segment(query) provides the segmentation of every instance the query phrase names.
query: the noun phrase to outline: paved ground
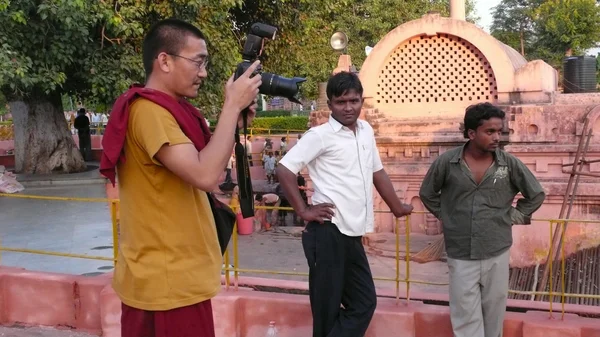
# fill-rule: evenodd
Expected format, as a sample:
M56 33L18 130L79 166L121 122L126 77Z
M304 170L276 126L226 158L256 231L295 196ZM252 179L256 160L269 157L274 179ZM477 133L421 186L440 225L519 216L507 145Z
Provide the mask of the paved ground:
M84 254L94 256L112 257L112 235L110 215L108 204L67 201L55 201L23 199L0 197L0 213L3 217L0 221L0 243L5 247L45 250L63 253ZM1 265L23 267L31 270L77 274L99 273L112 269L112 262L9 252L0 252ZM67 197L105 198L105 189L103 184L37 187L27 187L22 194Z
M75 332L66 330L57 330L49 328L41 327L30 328L18 327L0 327L0 337L86 337L97 336L79 332Z
M83 254L108 257L112 257L112 238L109 208L106 203L88 203L72 201L57 201L37 200L0 197L0 243L4 246L14 248L39 249L65 253ZM268 232L239 237L239 268L283 271L308 272L297 227L283 227L284 232ZM0 252L0 265L22 267L30 270L65 273L90 276L112 271L112 262L10 252ZM49 196L99 198L105 197L105 187L97 181L85 181L85 184L77 185L34 183L27 187L23 194ZM435 262L422 265L411 262L411 279L420 281L447 282L447 268L444 262ZM377 255L368 255L374 277L385 277L394 278L396 274L396 259ZM0 336L87 336L67 331L51 331L47 329L0 328ZM432 237L420 236L412 236L413 251L418 251L432 241ZM412 291L446 292L448 287L411 284ZM255 274L243 274L243 275L306 281L305 276ZM395 283L387 281L376 281L377 287L395 289ZM393 243L394 237L391 233L377 237L377 242L388 241ZM404 279L406 267L404 261L399 261L400 279ZM400 289L403 294L406 285L400 284ZM228 263L233 264L233 257Z
M55 201L9 198L0 198L0 211L3 215L0 225L0 236L5 247L47 250L57 252L83 254L108 257L112 257L112 241L109 208L106 203L87 203L72 201ZM239 268L269 270L308 272L298 232L299 227L284 227L285 233L274 233L268 232L239 237ZM112 270L112 262L8 252L2 252L0 263L7 266L17 266L32 270L75 274L93 275ZM99 184L38 187L27 188L23 193L32 195L82 197L105 197L104 185ZM445 264L441 262L423 264L411 263L411 279L444 282L444 276L447 271ZM369 259L375 277L395 277L396 262L393 258L371 255ZM413 251L417 251L431 241L431 237L413 236ZM261 276L289 279L306 280L306 277L279 275L263 275ZM400 278L404 278L406 269L404 261L400 261ZM379 286L394 287L394 283L380 281ZM432 287L432 291L445 291L444 287ZM413 289L429 289L429 286L414 286ZM395 239L390 232L388 240ZM231 254L230 264L233 264L233 254Z
M262 233L245 236L240 236L239 247L239 267L246 269L264 269L280 271L290 271L307 273L308 269L299 236L282 233ZM443 262L436 262L424 264L413 263L411 265L410 276L411 280L447 283L447 265ZM380 256L368 255L369 260L374 277L396 278L396 259ZM411 289L419 291L446 292L448 287L412 284ZM307 281L307 277L300 276L257 274L244 274L251 276ZM412 239L415 244L413 251L417 251L432 239L424 236L416 236ZM381 288L395 288L395 282L385 281L376 281L376 285ZM399 261L400 279L404 279L406 275L406 265L404 261ZM393 235L389 235L388 239L393 240ZM401 282L401 289L405 289L404 284ZM229 263L233 264L232 258Z

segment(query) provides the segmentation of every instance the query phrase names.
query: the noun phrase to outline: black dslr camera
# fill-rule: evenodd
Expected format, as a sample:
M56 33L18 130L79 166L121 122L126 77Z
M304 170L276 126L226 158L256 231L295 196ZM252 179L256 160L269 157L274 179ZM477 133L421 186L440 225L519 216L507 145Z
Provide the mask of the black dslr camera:
M248 154L245 146L241 144L239 130L236 128L235 138L236 142L235 149L237 175L239 191L239 197L241 212L244 219L254 215L254 199L249 167L248 162ZM264 45L264 39L275 39L277 28L272 26L260 23L256 23L252 25L247 37L242 54L243 61L238 64L234 76L234 80L237 80L258 58L262 53ZM262 82L258 92L265 95L285 97L291 101L300 104L300 102L296 96L299 90L299 84L307 79L298 77L288 78L270 73L262 72L262 67L260 64L253 75L253 77L260 74ZM242 111L243 117L244 138L247 132L247 121L248 107Z
M255 62L262 53L264 44L264 39L269 39L274 40L278 29L272 26L260 23L254 23L251 27L246 40L242 54L243 61L238 64L235 74L234 79L238 78L247 70L249 66ZM295 103L301 104L296 96L299 90L299 84L307 80L299 77L289 78L283 77L275 74L263 72L260 64L255 73L261 75L262 83L258 91L264 95L284 97Z

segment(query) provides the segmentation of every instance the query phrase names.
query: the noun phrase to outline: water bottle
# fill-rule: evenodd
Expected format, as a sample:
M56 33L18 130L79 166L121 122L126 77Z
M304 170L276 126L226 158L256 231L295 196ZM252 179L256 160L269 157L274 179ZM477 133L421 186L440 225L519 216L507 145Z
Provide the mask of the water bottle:
M266 337L277 337L278 335L278 334L277 330L275 326L275 322L274 321L270 321L269 327L267 332Z

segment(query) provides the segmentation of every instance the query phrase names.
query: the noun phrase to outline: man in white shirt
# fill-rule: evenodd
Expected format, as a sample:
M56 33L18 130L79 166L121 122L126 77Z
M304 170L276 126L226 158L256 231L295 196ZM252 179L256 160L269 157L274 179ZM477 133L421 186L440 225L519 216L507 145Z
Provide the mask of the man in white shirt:
M358 77L354 73L343 72L330 77L327 87L328 106L332 112L328 123L309 129L281 161L277 169L277 175L289 202L300 217L308 223L302 234L303 247L309 267L309 289L313 320L313 337L364 336L376 307L376 293L368 261L361 240L363 234L373 231L374 220L373 199L373 184L396 218L412 213L412 206L404 204L397 198L393 185L384 169L378 152L372 127L365 121L358 119L363 103L363 89ZM308 167L309 176L315 186L311 205L307 205L299 191L296 176L304 167Z

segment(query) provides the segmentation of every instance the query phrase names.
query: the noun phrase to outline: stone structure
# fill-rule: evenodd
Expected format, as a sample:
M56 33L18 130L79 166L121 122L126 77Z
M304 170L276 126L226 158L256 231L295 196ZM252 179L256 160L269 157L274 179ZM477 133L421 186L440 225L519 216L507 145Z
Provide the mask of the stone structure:
M557 218L564 198L570 167L564 165L572 162L583 132L582 127L586 117L593 130L598 129L600 109L600 95L590 94L563 95L559 93L557 72L545 62L539 60L528 62L515 50L497 40L473 24L464 21L464 5L462 1L451 1L451 18L442 17L438 14L428 14L417 20L406 23L389 32L374 48L360 69L360 77L364 87L365 104L361 116L374 127L381 157L400 195L418 211L425 210L418 196L420 184L432 161L443 152L465 143L460 127L465 108L472 104L488 101L501 106L507 113L504 139L505 149L520 158L541 181L548 195L546 202L536 214L534 218ZM539 221L530 226L518 226L514 228L514 247L511 251L511 265L516 266L528 266L545 260L549 244L550 232L548 222ZM581 177L571 218L599 219L600 201L595 178ZM570 223L566 243L567 253L600 244L600 225ZM411 229L413 233L438 234L442 231L440 223L432 215L416 214L412 216ZM376 232L392 232L394 221L391 214L376 214ZM598 159L600 155L600 138L593 135L587 155L588 160ZM311 116L311 125L317 125L327 120L328 111L316 111ZM584 172L600 172L600 163L592 163L584 165ZM375 209L387 209L385 202L376 194Z

